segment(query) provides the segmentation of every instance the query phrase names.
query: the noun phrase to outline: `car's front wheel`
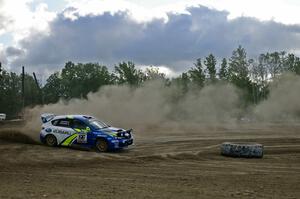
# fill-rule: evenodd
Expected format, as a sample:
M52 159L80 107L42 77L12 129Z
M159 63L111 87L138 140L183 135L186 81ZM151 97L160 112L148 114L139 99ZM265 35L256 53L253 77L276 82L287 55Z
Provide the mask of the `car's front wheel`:
M102 139L98 139L96 142L96 149L100 152L104 152L108 151L108 144L106 140Z
M51 146L52 146L52 147L57 145L57 140L55 136L50 134L51 135L47 135L45 141L46 145Z

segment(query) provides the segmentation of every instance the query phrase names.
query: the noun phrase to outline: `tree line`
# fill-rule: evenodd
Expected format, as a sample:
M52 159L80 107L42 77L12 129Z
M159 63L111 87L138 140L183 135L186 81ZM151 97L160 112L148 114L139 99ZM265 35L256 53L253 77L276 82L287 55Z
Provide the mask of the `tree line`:
M212 53L203 58L198 58L188 71L184 72L177 77L172 78L168 78L155 67L149 67L144 70L138 69L133 62L122 62L116 65L113 71L109 71L106 66L95 63L79 63L67 62L62 70L51 74L47 79L44 85L36 85L34 78L30 74L25 74L25 95L22 97L22 75L6 71L0 66L0 112L5 113L10 117L15 117L19 115L23 107L31 107L37 105L44 104L55 103L62 99L68 100L74 98L86 98L88 93L97 91L100 87L108 85L128 85L134 88L142 85L146 82L152 80L163 80L166 86L177 86L181 92L178 95L183 96L189 90L199 90L207 85L216 84L226 82L233 84L242 91L243 100L245 107L258 103L268 97L270 83L275 78L286 72L288 72L300 75L300 58L291 53L281 52L276 52L260 54L257 59L249 59L245 49L240 46L233 51L231 57L225 58L218 62L217 58Z

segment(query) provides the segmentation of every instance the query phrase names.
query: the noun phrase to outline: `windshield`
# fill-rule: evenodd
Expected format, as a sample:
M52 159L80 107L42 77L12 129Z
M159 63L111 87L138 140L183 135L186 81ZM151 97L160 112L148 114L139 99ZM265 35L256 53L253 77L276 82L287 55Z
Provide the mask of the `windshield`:
M96 130L105 128L110 127L110 126L103 122L98 120L89 120L89 124Z

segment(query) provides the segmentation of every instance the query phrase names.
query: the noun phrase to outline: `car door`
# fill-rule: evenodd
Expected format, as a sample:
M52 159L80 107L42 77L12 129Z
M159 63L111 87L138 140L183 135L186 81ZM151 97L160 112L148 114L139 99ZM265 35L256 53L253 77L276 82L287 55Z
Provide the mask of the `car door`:
M91 131L87 124L86 125L83 121L76 119L74 119L72 128L75 130L78 135L77 138L76 143L82 145L88 145L88 141L90 140L91 136Z
M61 119L59 119L52 121L53 129L52 133L56 136L58 145L67 146L71 145L73 142L77 137L76 131L72 128L73 119L65 118Z

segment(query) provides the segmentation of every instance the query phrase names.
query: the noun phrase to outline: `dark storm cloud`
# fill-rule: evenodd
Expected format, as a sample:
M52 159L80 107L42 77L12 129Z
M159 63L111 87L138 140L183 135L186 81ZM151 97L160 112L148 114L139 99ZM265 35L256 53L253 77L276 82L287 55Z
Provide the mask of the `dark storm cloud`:
M20 56L24 54L24 51L21 49L20 49L13 47L7 47L5 51L6 55L9 57Z
M1 48L0 51L0 61L1 63L6 65L7 64L7 60L5 54L5 53Z
M187 9L191 14L168 14L169 19L167 23L162 20L157 19L146 23L138 23L131 19L126 12L120 12L116 14L104 13L103 15L78 17L78 19L73 21L64 17L63 15L59 15L55 21L50 24L51 30L51 34L46 36L41 34L33 34L21 42L22 48L26 50L26 54L18 58L13 65L20 65L24 64L34 66L38 66L42 65L52 67L59 67L65 62L69 60L76 62L97 61L111 65L123 60L131 60L137 63L142 64L166 65L177 70L183 70L190 66L182 63L192 63L196 58L205 56L211 52L220 58L230 56L231 52L240 44L245 47L249 55L256 55L262 52L277 50L297 50L300 45L300 26L295 25L291 26L271 21L260 21L254 18L242 17L231 20L227 18L229 13L224 11L219 11L202 6Z

